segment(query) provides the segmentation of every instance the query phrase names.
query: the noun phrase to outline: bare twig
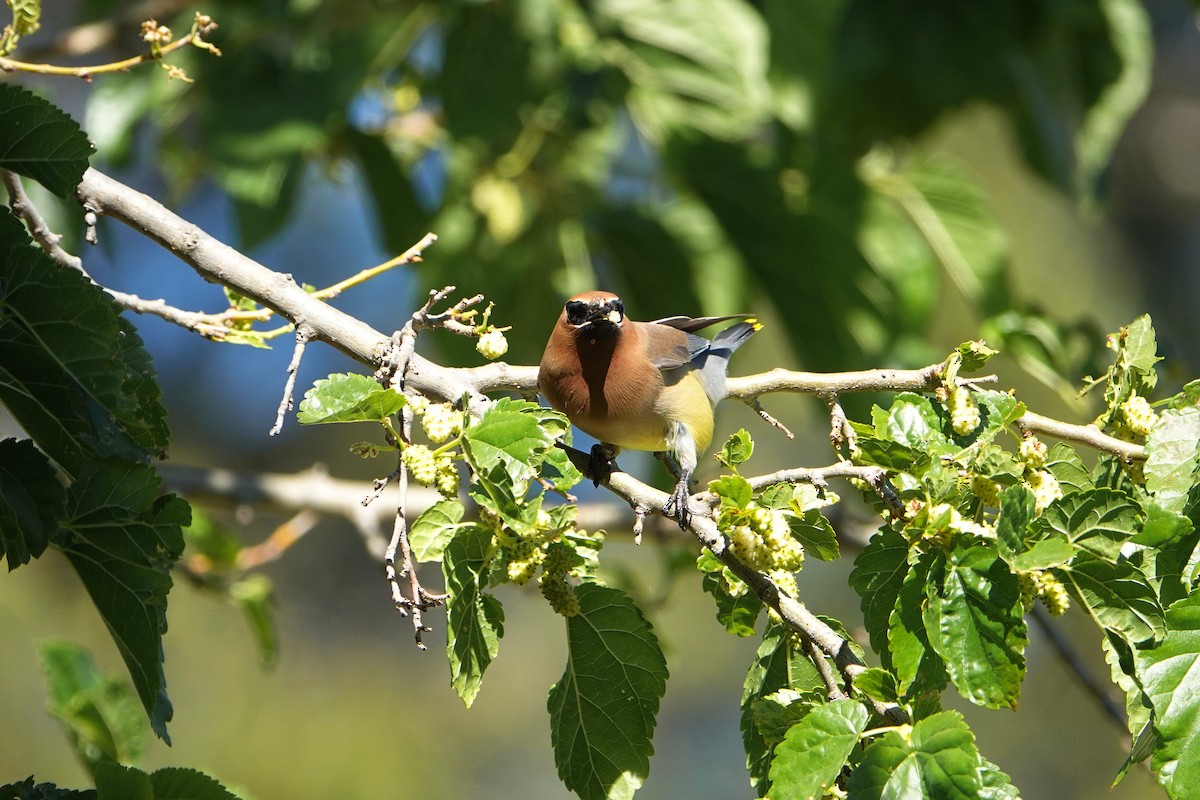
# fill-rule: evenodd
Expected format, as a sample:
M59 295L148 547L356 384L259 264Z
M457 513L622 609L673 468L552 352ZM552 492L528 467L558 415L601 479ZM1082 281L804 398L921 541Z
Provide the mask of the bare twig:
M197 13L196 21L189 33L181 38L134 57L111 63L89 66L73 67L25 62L0 56L0 69L7 72L18 71L36 74L77 77L90 81L97 75L125 72L144 63L155 62L162 63L161 57L192 44L219 56L220 51L202 38L216 29L217 24ZM180 69L171 68L171 77L180 77L189 81Z
M293 402L294 390L298 371L305 349L313 334L311 328L302 322L296 329L295 340L295 346L292 358L287 368L287 377L281 401L279 405L275 422L269 432L269 436L275 436L281 431L286 413L293 408Z
M62 237L50 230L49 226L25 192L21 179L17 174L8 170L0 169L0 180L5 185L13 214L25 221L32 236L46 254L59 264L79 271L84 272L81 259L62 248L60 244Z
M1027 412L1014 423L1022 430L1049 436L1083 445L1113 454L1128 462L1145 459L1145 449L1141 445L1121 440L1103 433L1096 426L1071 424L1040 415L1033 412Z
M294 544L315 526L318 519L317 514L311 510L304 509L279 526L263 542L243 549L237 554L236 565L241 570L249 570L278 559Z
M788 439L795 439L794 434L782 423L768 412L765 409L758 398L751 398L744 402L757 412L762 419L768 424L784 433Z
M804 643L806 654L817 670L826 686L828 698L832 701L846 698L846 694L839 685L836 677L833 673L823 652L811 640L805 639Z

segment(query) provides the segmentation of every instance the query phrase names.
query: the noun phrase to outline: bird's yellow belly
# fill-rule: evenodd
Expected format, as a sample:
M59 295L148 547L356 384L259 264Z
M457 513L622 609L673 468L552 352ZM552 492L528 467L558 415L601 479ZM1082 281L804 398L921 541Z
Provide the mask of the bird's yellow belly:
M695 376L689 373L677 383L663 388L653 406L639 413L623 415L619 418L590 415L573 420L577 427L600 441L622 448L656 452L668 450L667 439L670 426L676 422L682 423L687 429L696 445L697 451L705 451L711 442L713 433L713 409L703 388Z

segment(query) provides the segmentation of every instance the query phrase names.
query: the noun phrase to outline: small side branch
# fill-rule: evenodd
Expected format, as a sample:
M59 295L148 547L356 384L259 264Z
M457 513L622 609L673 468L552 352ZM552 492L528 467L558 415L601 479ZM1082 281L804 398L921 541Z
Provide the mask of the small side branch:
M306 346L314 335L310 327L303 323L298 326L295 336L295 346L291 360L287 368L287 377L281 401L279 405L275 422L269 432L270 436L278 435L282 429L286 413L293 408L294 390L298 371Z
M6 188L13 214L25 221L33 238L47 255L62 266L84 272L81 259L62 248L60 244L62 237L52 231L26 193L19 175L11 171L0 169L0 179Z
M1104 433L1094 426L1073 424L1060 421L1031 412L1026 412L1015 423L1021 430L1053 437L1078 444L1082 444L1101 451L1109 452L1128 462L1146 459L1144 446L1114 438Z

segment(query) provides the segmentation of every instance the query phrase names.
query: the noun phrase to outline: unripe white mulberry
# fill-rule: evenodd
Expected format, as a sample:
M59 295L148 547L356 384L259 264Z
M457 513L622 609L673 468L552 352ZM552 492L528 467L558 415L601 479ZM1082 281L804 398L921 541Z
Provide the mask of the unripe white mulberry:
M1039 514L1052 503L1064 495L1059 484L1053 474L1045 470L1036 470L1029 474L1026 480L1034 495L1035 503L1035 509Z
M441 443L461 432L462 426L462 415L449 404L431 404L427 408L422 419L422 424L426 434L432 442Z
M489 359L495 359L504 355L508 349L508 343L503 333L498 330L492 330L481 335L477 341L476 346L477 351Z
M429 448L419 444L411 444L404 448L403 459L414 481L422 485L429 486L433 484L437 476L437 462Z
M1157 416L1146 399L1142 395L1133 394L1121 406L1121 412L1127 428L1135 435L1142 436L1148 435L1157 420Z
M965 436L976 430L981 422L981 413L969 390L954 386L949 397L949 408L951 415L951 424L954 431L961 436Z
M1037 469L1044 466L1047 453L1047 446L1035 436L1029 436L1022 439L1020 443L1020 457L1029 467Z
M446 455L437 458L437 465L436 488L441 495L448 498L457 497L460 483L460 477L453 458Z

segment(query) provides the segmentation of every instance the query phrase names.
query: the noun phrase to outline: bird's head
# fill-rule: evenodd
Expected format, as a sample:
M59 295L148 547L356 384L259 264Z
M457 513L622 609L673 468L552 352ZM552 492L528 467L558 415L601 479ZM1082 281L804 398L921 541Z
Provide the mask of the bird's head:
M571 327L577 330L599 331L618 328L625 322L625 312L622 300L612 293L600 291L591 291L577 295L566 302L561 319Z

